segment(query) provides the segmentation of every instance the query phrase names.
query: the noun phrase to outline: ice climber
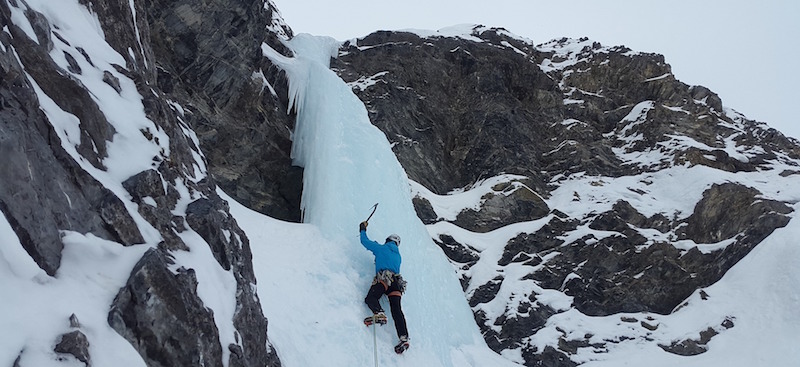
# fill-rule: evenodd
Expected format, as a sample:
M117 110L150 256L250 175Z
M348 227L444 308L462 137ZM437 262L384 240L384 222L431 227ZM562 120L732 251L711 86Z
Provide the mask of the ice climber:
M389 235L383 245L369 239L366 233L368 223L365 221L360 223L360 243L375 255L375 268L376 274L374 279L365 299L367 305L374 314L363 321L367 326L377 323L382 325L387 323L387 318L379 302L380 298L385 294L387 295L397 334L400 341L395 348L395 352L401 353L409 347L409 340L406 322L401 306L401 297L405 290L406 283L400 274L401 256L399 251L400 237L396 234Z

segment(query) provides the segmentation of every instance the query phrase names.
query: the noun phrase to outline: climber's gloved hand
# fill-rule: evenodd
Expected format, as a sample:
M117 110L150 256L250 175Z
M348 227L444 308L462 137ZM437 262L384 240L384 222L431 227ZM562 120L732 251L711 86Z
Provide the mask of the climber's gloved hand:
M365 221L360 223L359 228L360 231L365 231L367 227L368 223L368 222Z

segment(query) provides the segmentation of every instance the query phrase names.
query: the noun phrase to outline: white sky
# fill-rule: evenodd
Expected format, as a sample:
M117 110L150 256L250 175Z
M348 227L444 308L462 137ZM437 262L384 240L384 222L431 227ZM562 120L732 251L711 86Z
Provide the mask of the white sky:
M762 121L790 136L800 139L800 122L790 106L798 103L800 78L795 69L800 57L800 1L792 0L745 1L741 0L674 0L669 2L638 0L573 0L569 2L530 0L406 0L402 1L356 0L325 1L313 0L273 0L293 32L331 36L339 41L364 36L376 30L394 30L411 28L434 30L462 23L473 23L493 27L502 27L513 33L539 43L566 36L576 38L585 36L609 46L624 45L634 50L664 54L678 80L691 85L703 85L720 95L725 106L736 110L751 119Z

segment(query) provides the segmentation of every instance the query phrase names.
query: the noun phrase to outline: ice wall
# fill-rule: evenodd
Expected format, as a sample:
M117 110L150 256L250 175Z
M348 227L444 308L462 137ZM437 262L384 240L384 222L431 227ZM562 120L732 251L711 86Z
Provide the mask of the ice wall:
M365 106L329 67L330 58L338 52L338 43L334 39L300 34L287 43L295 54L293 58L285 58L264 44L264 54L287 73L290 83L290 97L297 111L297 119L293 139L293 158L296 164L305 168L302 204L305 222L315 226L335 248L321 247L313 249L324 258L305 271L318 274L320 297L332 307L342 307L345 313L353 309L365 316L369 313L362 301L374 272L371 255L358 242L358 224L366 218L372 205L379 202L378 210L370 221L368 236L380 242L393 232L403 237L400 248L403 259L402 272L409 285L403 304L412 340L412 350L390 363L451 366L484 365L490 361L495 365L510 363L488 350L479 332L453 269L439 248L432 242L426 229L417 217L412 204L408 178L394 155L384 134L370 123ZM373 342L370 334L359 331L325 330L322 335L352 338L357 350L371 358ZM338 282L332 287L335 276L350 271L357 273L352 285L344 285ZM383 329L383 343L396 343L392 323ZM357 295L351 300L342 300L344 305L328 301L343 293Z

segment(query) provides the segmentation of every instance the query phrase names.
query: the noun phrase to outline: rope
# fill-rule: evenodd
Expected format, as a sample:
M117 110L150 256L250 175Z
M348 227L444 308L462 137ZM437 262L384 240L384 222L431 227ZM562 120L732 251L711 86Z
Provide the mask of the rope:
M374 316L373 317L373 326L372 324L373 329L373 333L374 351L374 355L375 367L378 367L378 363L377 344L377 340L376 333L377 323Z

